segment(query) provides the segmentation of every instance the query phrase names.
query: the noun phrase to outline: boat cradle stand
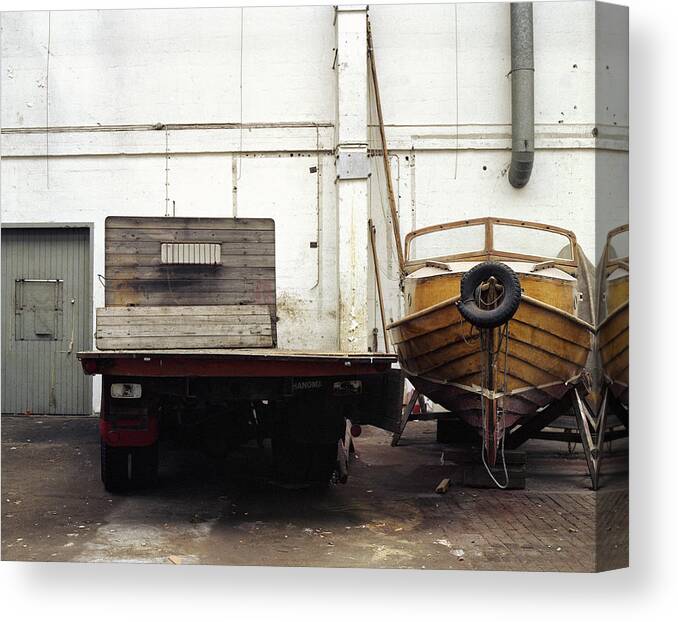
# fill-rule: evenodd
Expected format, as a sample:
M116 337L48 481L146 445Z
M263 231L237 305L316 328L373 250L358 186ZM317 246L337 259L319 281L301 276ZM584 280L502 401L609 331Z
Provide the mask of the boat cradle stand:
M577 384L560 400L531 418L524 424L508 432L506 448L515 449L531 438L535 438L572 443L581 443L587 464L592 490L599 490L600 476L604 442L628 437L628 419L624 410L617 402L608 388L604 387L600 404L596 413L582 396L581 384ZM560 418L569 414L574 415L577 431L572 430L569 425L561 423ZM616 416L617 422L624 426L624 430L617 430L615 426L610 424L610 415Z
M600 406L596 413L583 398L580 386L576 385L561 399L530 418L526 422L507 431L505 441L507 450L515 450L528 440L533 438L573 443L581 443L585 456L593 490L598 490L600 483L600 474L604 442L614 440L628 436L628 414L624 408L620 406L609 389L604 388ZM396 430L393 434L391 445L397 446L403 434L408 421L416 419L437 419L439 423L453 414L447 412L427 413L424 401L420 393L414 390L403 410L402 417ZM571 426L561 423L557 420L571 413L575 417L577 432ZM614 429L609 423L609 416L613 414L624 427L623 431ZM414 412L416 404L420 405L421 414ZM550 428L561 428L556 431ZM451 438L445 441L453 442Z

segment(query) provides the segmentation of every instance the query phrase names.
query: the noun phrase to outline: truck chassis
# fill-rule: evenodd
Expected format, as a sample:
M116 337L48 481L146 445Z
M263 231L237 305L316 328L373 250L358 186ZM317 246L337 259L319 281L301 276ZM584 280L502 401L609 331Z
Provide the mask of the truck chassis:
M143 350L82 352L78 355L85 373L102 375L102 394L100 414L101 476L107 490L117 492L155 485L158 480L159 440L168 438L195 445L215 455L221 455L242 444L255 440L261 445L266 438L271 439L275 475L280 481L325 486L335 477L345 482L352 434L358 436L361 424L370 424L392 431L398 423L402 406L402 373L392 368L397 358L389 354L314 353L273 349L241 350L210 350Z

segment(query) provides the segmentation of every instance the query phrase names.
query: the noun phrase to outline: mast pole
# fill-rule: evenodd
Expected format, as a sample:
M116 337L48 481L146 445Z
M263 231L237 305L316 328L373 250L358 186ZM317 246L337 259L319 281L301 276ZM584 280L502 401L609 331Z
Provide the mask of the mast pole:
M380 311L385 350L388 354L390 352L389 345L388 336L386 328L386 323L384 305L378 259L376 247L376 231L371 219L369 219L368 223L372 254L375 271L375 275Z
M367 21L367 35L368 57L370 61L370 66L375 95L375 100L379 126L382 148L383 162L387 186L387 191L393 231L394 235L400 273L403 274L405 264L400 231L400 223L394 193L388 151L385 134L382 109L373 46L370 21L368 16Z

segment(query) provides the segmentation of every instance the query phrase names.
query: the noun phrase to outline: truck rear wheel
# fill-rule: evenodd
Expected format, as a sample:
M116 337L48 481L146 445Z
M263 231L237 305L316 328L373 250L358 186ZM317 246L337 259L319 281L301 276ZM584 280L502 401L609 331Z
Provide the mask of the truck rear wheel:
M324 487L328 485L337 467L337 444L308 444L278 440L278 442L273 441L274 462L277 476L286 483L307 484L316 487Z
M110 492L122 492L136 488L151 486L157 483L158 467L158 450L157 443L146 447L113 447L102 441L101 446L101 476L105 489Z

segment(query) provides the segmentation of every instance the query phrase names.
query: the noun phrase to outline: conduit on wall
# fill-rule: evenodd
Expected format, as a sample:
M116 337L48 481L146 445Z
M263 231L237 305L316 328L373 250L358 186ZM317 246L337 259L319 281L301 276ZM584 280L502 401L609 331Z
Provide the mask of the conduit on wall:
M534 158L534 64L533 41L533 16L532 3L521 2L510 4L511 34L511 73L512 113L512 155L509 173L509 181L514 188L522 188L528 183L532 170Z

